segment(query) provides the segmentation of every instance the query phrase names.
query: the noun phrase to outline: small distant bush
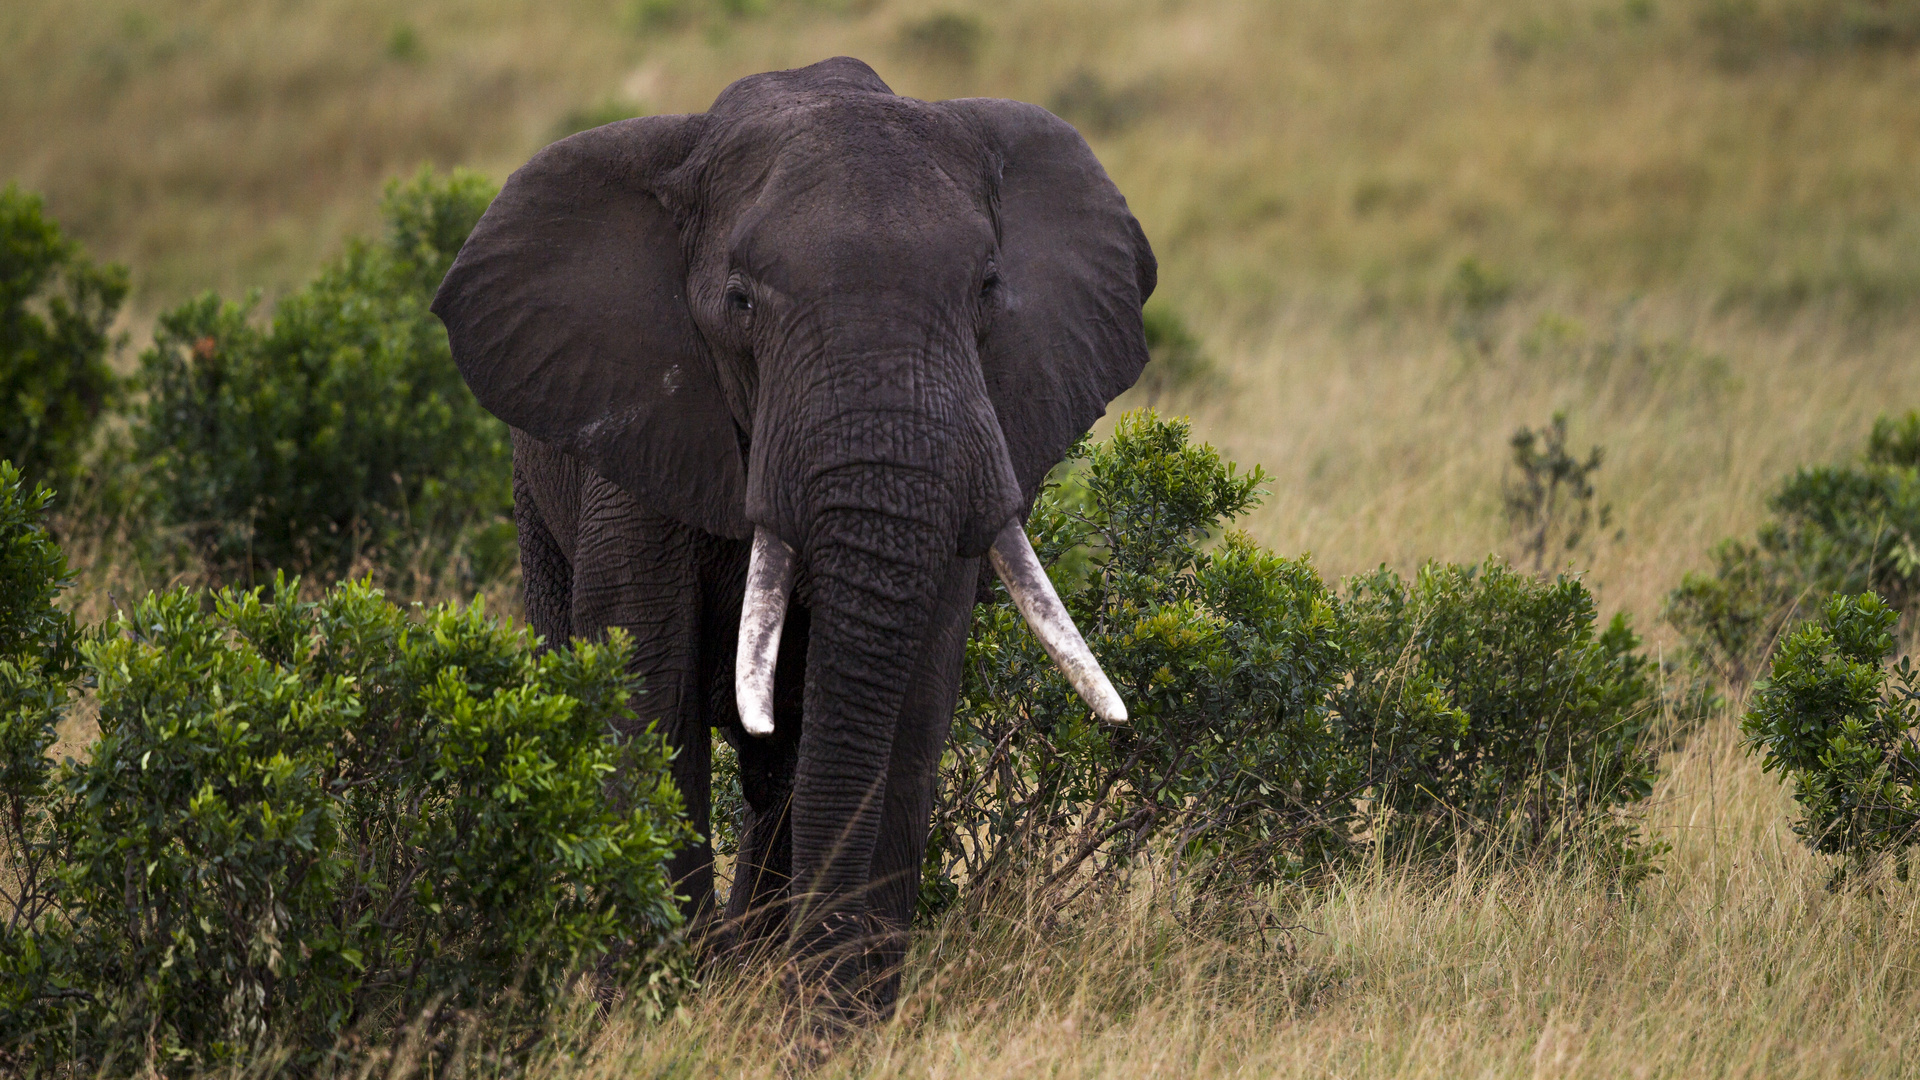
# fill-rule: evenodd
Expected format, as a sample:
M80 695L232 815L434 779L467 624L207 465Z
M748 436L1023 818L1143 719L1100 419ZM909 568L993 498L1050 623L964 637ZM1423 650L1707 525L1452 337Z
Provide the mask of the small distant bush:
M103 410L112 404L119 386L106 360L115 343L110 330L128 290L128 270L116 265L94 266L45 214L42 200L11 185L0 191L0 456L11 461L29 481L65 481L71 476Z
M631 31L641 34L653 34L677 30L696 23L705 23L710 33L724 26L725 21L766 15L773 7L776 0L629 0L623 9L622 20ZM809 0L809 6L835 9L866 0Z
M1448 850L1461 841L1526 856L1559 853L1603 857L1628 876L1643 872L1659 848L1640 839L1626 810L1649 794L1658 771L1652 736L1661 712L1654 666L1622 614L1600 627L1593 594L1573 577L1542 581L1490 561L1478 567L1429 563L1409 581L1386 568L1349 580L1341 602L1354 675L1336 696L1338 724L1345 744L1364 761L1374 836L1401 849Z
M1453 333L1457 340L1483 354L1491 352L1493 345L1493 317L1512 297L1517 286L1509 273L1474 256L1467 256L1458 263L1444 290L1445 301L1454 311Z
M987 29L979 17L969 13L954 11L938 11L905 23L899 33L900 52L911 58L960 67L971 66L976 60L987 39Z
M1611 506L1595 504L1597 494L1592 479L1605 458L1602 448L1594 445L1584 459L1567 452L1567 415L1556 412L1548 425L1538 430L1520 427L1509 439L1511 474L1503 485L1502 497L1509 528L1520 539L1522 555L1531 558L1534 574L1544 573L1548 559L1571 555L1594 527L1605 529L1611 522Z
M358 242L311 284L281 302L265 326L252 319L254 303L232 304L209 294L162 315L139 378L149 398L134 437L158 518L179 529L219 575L243 582L283 569L331 579L359 568L388 570L431 551L465 554L477 579L504 571L511 563L509 448L506 428L480 408L453 365L444 329L427 308L442 276L495 191L483 177L458 171L442 179L424 171L409 182L390 184L383 207L386 234L374 242Z
M688 0L629 0L624 9L623 20L630 29L637 33L646 33L672 29L681 25L691 17L693 4Z
M1767 677L1755 685L1742 726L1749 751L1762 752L1765 771L1779 771L1791 784L1802 814L1792 828L1815 850L1845 857L1836 877L1892 854L1904 879L1908 849L1920 837L1920 684L1920 675L1905 656L1890 672L1886 663L1894 655L1897 612L1874 593L1833 596L1817 619L1798 624L1782 639Z
M533 1025L578 972L658 994L661 947L680 918L664 861L689 836L659 737L617 741L610 722L627 712L626 640L535 654L531 637L473 609L441 606L410 617L366 583L348 583L309 603L284 581L271 591L167 592L144 599L83 649L98 695L100 735L87 760L47 768L43 741L8 739L3 769L14 826L9 874L36 903L13 911L0 938L0 1041L19 1068L182 1076L280 1051L300 1070L317 1065L349 1036L379 1036L406 1022L431 1041L459 1014L474 1009L514 1026Z
M1715 61L1731 70L1748 70L1770 59L1846 51L1907 50L1920 46L1920 6L1901 0L1707 0L1696 17L1696 26L1711 47Z
M424 57L424 49L419 31L411 22L399 22L392 27L387 37L385 51L388 58L397 62L409 64L419 63Z
M1446 291L1448 297L1468 316L1482 316L1499 307L1512 297L1515 287L1512 277L1504 271L1473 256L1467 256L1458 263Z
M1864 458L1844 465L1803 467L1784 480L1766 501L1771 515L1751 540L1727 539L1711 550L1712 573L1689 573L1668 599L1667 617L1684 635L1701 662L1731 684L1744 684L1762 666L1777 637L1797 612L1817 609L1833 594L1872 591L1903 616L1920 606L1920 412L1882 418L1875 423Z
M1150 358L1137 384L1146 394L1150 405L1173 393L1204 388L1216 379L1216 372L1199 339L1172 308L1160 303L1148 303L1143 312L1143 325Z

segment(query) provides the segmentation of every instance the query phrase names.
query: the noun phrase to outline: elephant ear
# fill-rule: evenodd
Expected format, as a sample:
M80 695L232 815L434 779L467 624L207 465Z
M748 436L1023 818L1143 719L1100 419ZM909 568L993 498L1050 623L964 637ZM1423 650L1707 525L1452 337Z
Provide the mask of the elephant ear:
M997 411L1024 500L1032 501L1049 470L1104 412L1108 402L1134 384L1148 359L1141 307L1156 285L1157 262L1139 224L1085 141L1072 126L1038 106L997 99L967 99L945 103L975 127L998 160L999 271L1002 284L1001 306L982 341L982 361L987 389Z
M685 300L686 270L677 222L657 195L659 180L685 159L703 122L700 117L666 116L621 121L552 143L514 173L470 235L439 290L431 309L446 323L455 362L480 403L497 417L580 460L651 508L713 533L744 538L752 534L744 515L745 470L735 424Z

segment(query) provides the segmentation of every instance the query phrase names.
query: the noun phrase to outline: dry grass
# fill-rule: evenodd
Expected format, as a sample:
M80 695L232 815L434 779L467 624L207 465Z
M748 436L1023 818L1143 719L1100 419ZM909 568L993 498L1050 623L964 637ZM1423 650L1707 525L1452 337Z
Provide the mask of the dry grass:
M1384 562L1405 568L1429 557L1473 562L1491 550L1513 554L1499 494L1514 429L1542 426L1556 410L1569 413L1572 448L1604 447L1597 499L1612 506L1614 523L1560 562L1585 574L1608 608L1627 610L1658 644L1669 635L1658 619L1664 595L1721 537L1752 532L1764 513L1764 496L1794 466L1858 455L1873 417L1920 404L1920 369L1910 361L1920 343L1909 326L1858 336L1831 312L1808 311L1784 321L1712 313L1702 306L1661 298L1612 305L1566 294L1515 301L1492 319L1493 350L1484 353L1435 321L1373 322L1352 329L1309 307L1283 311L1271 325L1221 346L1233 374L1233 392L1181 403L1195 412L1197 430L1237 461L1261 463L1274 477L1269 498L1247 525L1260 539L1284 552L1314 551L1323 573L1346 574Z
M1712 0L986 0L769 0L760 16L699 15L677 29L633 30L624 0L268 0L15 0L0 7L0 177L47 193L51 210L98 254L134 264L137 331L163 306L206 287L287 289L373 219L378 185L427 161L507 174L571 111L612 98L698 111L733 77L844 52L868 58L901 91L931 97L989 93L1052 103L1070 85L1101 87L1116 121L1091 136L1162 255L1162 294L1206 340L1225 385L1175 401L1228 456L1275 476L1252 531L1287 554L1310 549L1328 574L1508 549L1498 492L1510 432L1566 409L1575 443L1607 448L1598 484L1618 526L1570 560L1661 646L1660 600L1714 539L1752 529L1768 486L1794 465L1853 453L1873 416L1920 403L1920 54L1907 45L1837 44L1802 31L1855 9L1905 12L1911 5L1775 0L1745 6ZM1650 816L1673 845L1662 874L1629 899L1573 876L1466 869L1438 877L1374 866L1287 908L1299 932L1261 945L1182 931L1148 894L1075 924L1039 928L1016 916L947 926L920 941L901 1018L855 1039L821 1075L1693 1076L1910 1075L1920 1068L1915 888L1901 884L1828 895L1825 868L1787 833L1788 800L1739 750L1725 716L1672 761ZM664 1025L617 1019L584 1057L543 1064L539 1076L780 1074L785 1049L770 983L751 976L716 985ZM986 33L972 61L918 59L900 47L903 27L943 7L973 10ZM83 611L95 618L158 575L81 551ZM1512 297L1469 323L1445 289L1467 255L1512 280Z
M972 920L956 917L920 940L903 1009L892 1022L858 1036L814 1073L823 1077L1233 1076L1394 1077L1907 1076L1920 1066L1920 942L1910 930L1920 911L1920 889L1893 882L1833 895L1824 889L1825 869L1785 828L1790 808L1778 785L1740 751L1732 724L1723 717L1677 756L1656 795L1650 825L1674 846L1662 874L1628 897L1574 874L1503 872L1467 865L1442 874L1377 866L1361 868L1323 893L1276 902L1290 933L1223 935L1185 930L1167 917L1170 906L1143 892L1078 922L1043 926L1016 909ZM779 1076L796 1059L770 978L723 979L664 1024L616 1018L585 1053L542 1063L533 1072L544 1080L630 1076Z
M215 0L74 5L29 0L0 10L6 62L0 76L0 174L47 193L50 210L100 254L133 263L140 298L148 309L213 286L233 293L257 285L277 292L298 283L350 233L370 228L380 183L427 162L474 164L502 171L542 136L576 81L592 38L571 24L531 17L539 5L435 4L404 12L369 0L252 4ZM415 33L417 56L390 47L403 27Z

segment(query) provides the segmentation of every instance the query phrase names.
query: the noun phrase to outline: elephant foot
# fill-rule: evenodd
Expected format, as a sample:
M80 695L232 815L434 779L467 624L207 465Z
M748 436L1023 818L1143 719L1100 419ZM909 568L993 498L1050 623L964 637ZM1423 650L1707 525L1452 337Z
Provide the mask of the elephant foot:
M891 1018L897 1001L906 934L873 913L835 912L819 917L813 932L796 941L796 953L788 962L783 973L789 1012L803 1030L834 1042L848 1033Z

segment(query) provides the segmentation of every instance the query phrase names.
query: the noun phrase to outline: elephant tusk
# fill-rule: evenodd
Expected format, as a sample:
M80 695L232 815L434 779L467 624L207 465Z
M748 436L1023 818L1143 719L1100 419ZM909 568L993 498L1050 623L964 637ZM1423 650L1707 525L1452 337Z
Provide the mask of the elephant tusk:
M1126 707L1089 648L1039 562L1018 517L999 532L987 556L1026 621L1076 691L1102 720L1119 724L1129 719Z
M736 705L745 731L758 738L774 734L773 701L776 664L793 576L795 554L793 549L764 528L756 528L750 556L735 664Z

